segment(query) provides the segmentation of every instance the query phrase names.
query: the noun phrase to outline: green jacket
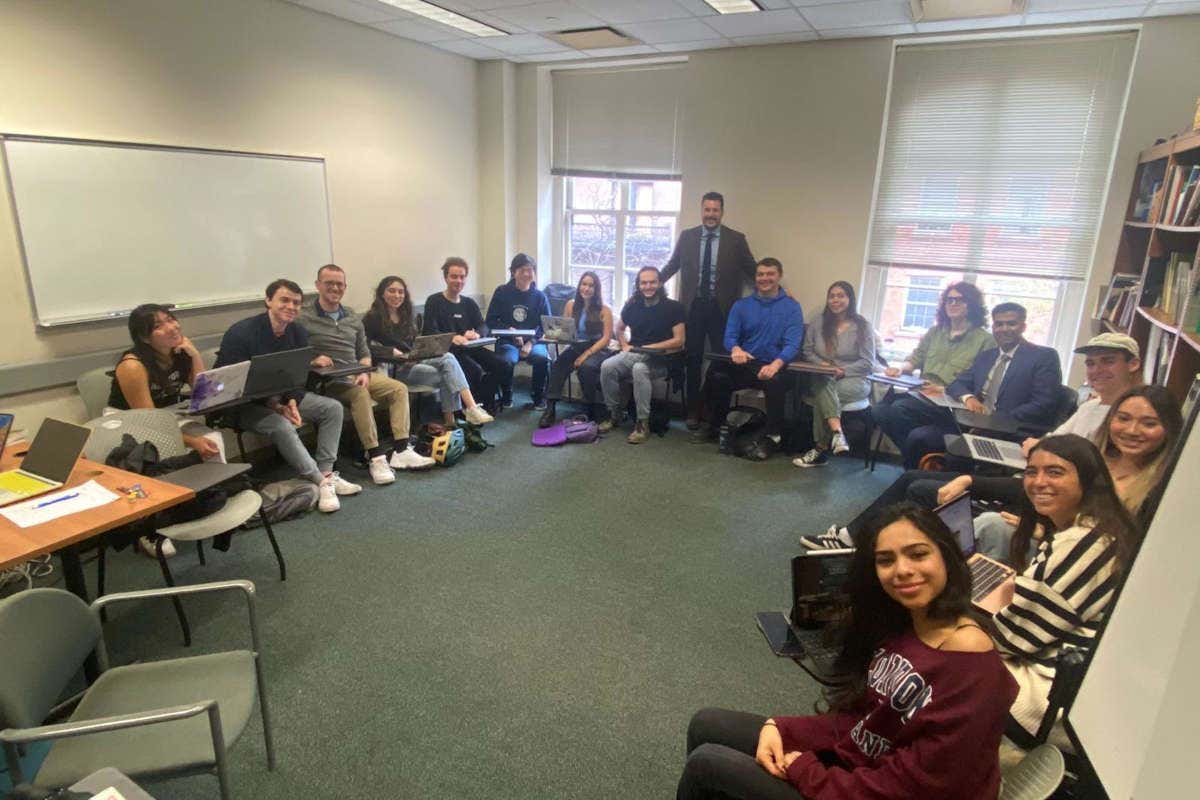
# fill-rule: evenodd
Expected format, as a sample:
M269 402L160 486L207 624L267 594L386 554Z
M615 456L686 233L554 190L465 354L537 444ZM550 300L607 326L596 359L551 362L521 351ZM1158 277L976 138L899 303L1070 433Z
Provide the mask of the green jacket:
M943 385L948 385L963 371L970 367L977 355L983 351L997 347L992 335L983 328L973 327L957 337L951 336L949 328L938 325L929 329L906 360L916 369L920 369L922 378Z

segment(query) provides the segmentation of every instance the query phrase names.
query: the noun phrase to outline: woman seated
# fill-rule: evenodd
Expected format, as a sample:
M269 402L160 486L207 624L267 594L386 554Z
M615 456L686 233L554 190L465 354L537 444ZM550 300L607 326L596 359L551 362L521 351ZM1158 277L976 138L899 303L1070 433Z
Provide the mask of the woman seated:
M827 290L827 302L821 316L820 324L808 326L802 351L804 360L833 367L837 370L835 376L807 375L807 390L802 398L813 408L813 437L814 447L793 461L795 466L808 468L823 465L827 462L830 452L837 454L849 451L849 445L842 431L841 414L845 406L867 400L871 390L867 377L873 371L875 360L875 335L870 323L857 312L854 288L846 281L836 281Z
M599 380L601 363L613 352L608 347L613 332L613 316L611 308L603 303L601 283L595 272L587 271L580 277L574 298L566 303L562 315L574 318L577 341L558 354L550 370L546 397L547 407L539 421L539 427L548 427L556 422L556 403L562 399L563 389L573 369L578 372L584 402L589 405L591 419L601 419L607 412L600 390Z
M397 276L386 276L377 286L371 307L363 317L364 330L372 345L373 356L387 359L400 358L411 349L418 333L415 323L412 301L405 281ZM420 385L438 388L444 422L448 425L454 425L456 411L461 409L468 423L480 425L494 420L475 400L459 362L451 352L439 357L391 365L392 377L410 385Z
M1010 712L1011 722L1005 735L1021 748L1033 747L1033 739L1046 710L1057 657L1064 644L1088 645L1111 606L1119 574L1129 565L1142 533L1116 493L1111 475L1097 447L1083 437L1067 434L1042 438L1032 449L1023 479L1025 498L1011 546L1011 561L1019 570L1011 602L994 615L994 637L1006 667L1019 684L1019 694ZM1051 732L1050 743L1069 750L1071 746L1059 722ZM1026 564L1029 544L1038 542L1034 558Z
M970 616L970 575L954 535L935 514L911 503L891 507L869 526L853 559L847 586L850 601L837 668L845 680L826 696L830 712L813 716L763 716L708 708L695 714L688 729L688 759L677 790L677 800L708 798L945 798L996 798L999 788L998 745L1016 689L989 637Z

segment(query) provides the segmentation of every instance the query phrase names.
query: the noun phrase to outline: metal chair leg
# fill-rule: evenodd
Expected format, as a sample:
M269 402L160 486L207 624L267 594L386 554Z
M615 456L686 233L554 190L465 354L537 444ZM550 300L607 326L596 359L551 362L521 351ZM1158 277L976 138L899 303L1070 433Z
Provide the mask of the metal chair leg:
M162 550L165 539L161 536L156 543L156 553L160 568L167 586L172 587L176 585ZM190 627L179 597L171 597L183 633L185 646L190 647L191 641Z
M106 560L107 542L105 537L101 537L98 549L97 568L97 596L101 597L105 595L106 575ZM102 623L107 623L107 607L102 607L100 611L100 618Z
M269 521L262 507L260 505L259 514L266 533L277 560L280 571L280 581L286 581L286 566L281 552Z
M196 545L199 562L202 566L206 565L206 557L203 548L202 541L196 540Z
M232 796L229 781L228 771L226 761L226 749L221 727L219 707L214 704L208 711L210 729L215 759L215 769L219 784L222 800L231 800Z

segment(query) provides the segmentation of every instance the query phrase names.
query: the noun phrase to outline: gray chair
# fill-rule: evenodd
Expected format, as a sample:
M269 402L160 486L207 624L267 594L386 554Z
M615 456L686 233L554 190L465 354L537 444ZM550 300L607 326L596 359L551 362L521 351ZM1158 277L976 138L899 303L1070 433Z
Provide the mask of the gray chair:
M89 606L68 591L48 588L27 590L0 601L0 641L19 644L6 648L5 668L0 674L0 737L13 785L24 780L17 747L38 741L55 741L33 780L37 786L65 787L104 767L114 767L132 778L216 772L222 798L231 798L225 745L236 741L253 715L256 697L262 718L268 770L274 770L275 754L264 680L253 584L242 579L208 584L116 594L98 598ZM241 593L247 601L251 649L207 654L110 668L99 613L107 604L226 590ZM93 651L101 669L100 677L80 696L73 710L53 707L55 702ZM46 718L69 712L66 723L44 724Z
M1002 769L1002 781L998 800L1046 800L1058 789L1066 773L1065 761L1062 753L1057 747L1047 744L1042 744L1027 753L1021 761L1010 767Z
M89 418L99 417L107 405L112 383L112 367L91 369L78 376L76 383L77 389L83 401Z

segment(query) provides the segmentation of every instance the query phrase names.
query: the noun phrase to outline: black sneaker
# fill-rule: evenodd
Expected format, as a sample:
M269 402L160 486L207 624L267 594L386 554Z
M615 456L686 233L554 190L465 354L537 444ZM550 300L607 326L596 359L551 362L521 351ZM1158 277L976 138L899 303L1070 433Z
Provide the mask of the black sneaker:
M805 468L817 467L826 465L829 460L829 454L827 451L817 450L815 448L792 460L793 465L798 467Z
M846 549L854 549L854 543L847 529L832 525L825 534L810 536L801 536L799 540L801 545L809 550Z
M502 392L499 404L500 408L511 408L513 405L513 396L511 391L506 392Z
M533 400L532 404L531 409L541 411L547 409L547 401L542 398L538 398Z
M555 410L547 408L538 420L538 428L546 428L554 425L557 419Z

